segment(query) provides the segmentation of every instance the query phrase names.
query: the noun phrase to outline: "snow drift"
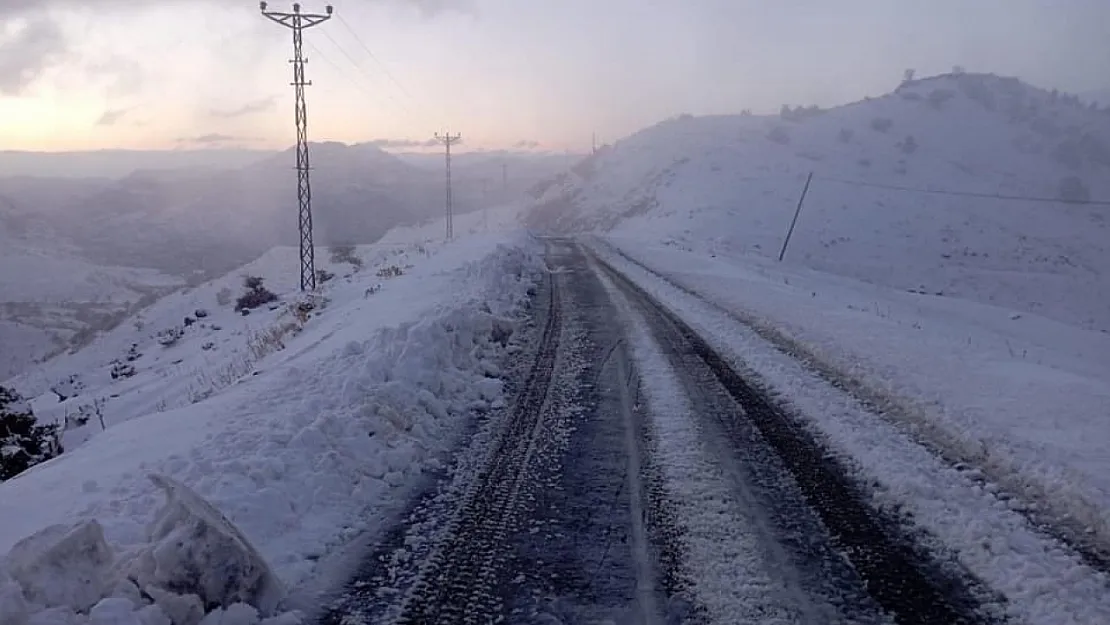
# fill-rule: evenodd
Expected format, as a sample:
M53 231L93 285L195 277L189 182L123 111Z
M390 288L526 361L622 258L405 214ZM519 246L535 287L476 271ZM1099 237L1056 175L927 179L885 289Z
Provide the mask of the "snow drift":
M144 312L152 327L124 324L83 351L47 364L43 372L21 378L28 383L82 367L99 373L86 375L80 397L104 397L110 416L106 426L60 456L0 485L0 550L12 550L0 563L0 620L6 625L61 623L212 624L294 623L298 615L281 613L283 592L318 576L317 563L365 532L374 532L409 492L424 470L455 445L459 433L473 415L504 399L499 376L542 263L528 241L497 235L446 244L422 241L356 250L362 268L325 265L343 273L326 284L319 298L324 303L232 380L196 397L181 390L194 382L180 367L190 358L237 363L250 336L289 323L288 307L262 308L246 317L212 307L202 328L194 323L169 347L157 346L155 328L192 311L236 277L171 296ZM112 357L140 337L137 374L114 380L105 369ZM273 288L287 300L298 301L289 284L271 267ZM263 262L280 267L297 256L288 249ZM34 402L45 414L58 400L47 393ZM160 394L181 403L152 410ZM55 591L43 591L43 575L53 576ZM268 274L258 263L249 272Z

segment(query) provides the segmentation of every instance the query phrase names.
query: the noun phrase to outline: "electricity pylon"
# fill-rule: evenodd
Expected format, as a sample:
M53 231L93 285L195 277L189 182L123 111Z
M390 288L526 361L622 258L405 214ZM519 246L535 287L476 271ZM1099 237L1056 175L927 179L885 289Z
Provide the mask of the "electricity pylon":
M439 141L445 145L446 163L446 237L449 241L453 239L453 202L451 176L451 145L461 140L461 134L457 133L452 136L449 132L441 136L438 132L433 136Z
M326 5L326 14L301 13L301 3L293 3L293 13L267 11L267 2L261 1L259 7L266 18L292 30L294 55L292 60L294 77L292 84L295 89L295 116L297 143L296 152L297 187L300 248L300 289L304 291L316 289L316 276L314 266L313 230L311 204L310 164L307 134L307 113L304 87L312 85L311 81L306 81L304 67L308 60L302 55L303 29L316 26L330 19L334 12L333 5Z

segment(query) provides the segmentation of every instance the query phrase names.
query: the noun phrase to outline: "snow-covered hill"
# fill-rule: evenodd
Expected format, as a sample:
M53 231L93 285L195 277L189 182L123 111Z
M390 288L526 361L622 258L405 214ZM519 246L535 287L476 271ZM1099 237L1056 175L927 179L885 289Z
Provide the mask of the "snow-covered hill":
M527 220L536 229L611 231L725 255L778 255L808 173L814 176L785 260L898 288L980 301L1033 312L1083 327L1110 330L1110 206L983 197L1008 196L1073 200L1110 200L1110 112L1085 107L1078 99L1038 89L1014 79L980 74L942 75L905 84L891 94L824 111L802 108L771 117L746 115L672 119L638 133L579 163L572 172L543 186Z
M122 319L161 296L183 285L183 280L153 270L97 265L56 245L45 246L41 238L32 239L40 246L7 235L0 229L0 381L23 370L32 362L66 349L80 347L98 332L111 328Z
M154 527L172 528L187 523L219 524L210 519L225 514L286 586L301 587L320 574L317 563L398 510L423 471L439 467L439 456L453 445L471 415L502 406L501 361L520 346L517 329L528 294L538 278L540 260L525 237L505 233L499 224L513 224L515 212L510 207L480 218L480 212L458 217L455 230L467 238L445 244L440 223L395 230L379 245L317 250L317 268L333 274L314 296L297 291L297 249L280 247L223 277L166 296L76 353L59 356L10 381L30 402L39 421L63 424L65 453L0 485L0 622L18 610L35 613L52 606L85 611L105 598L93 611L120 610L126 620L143 602L125 588L124 574L143 587L193 588L195 558L206 557L205 570L250 553L214 550L218 536L176 547ZM245 315L234 309L246 275L259 276L280 298ZM160 489L174 502L204 497L218 512L196 513L209 504L190 504L152 524L161 504ZM185 599L161 596L143 611L173 612ZM230 591L254 580L232 576L219 584ZM69 533L42 529L56 523L77 525ZM34 572L59 567L48 581ZM274 606L255 596L255 606ZM291 617L273 623L299 623Z
M118 180L15 177L0 180L0 381L22 370L28 363L88 338L176 287L221 275L281 244L296 245L295 179L289 168L294 156L288 151L238 169L223 171L201 169L145 170L133 172ZM373 241L395 226L418 222L443 211L442 173L409 165L373 146L326 143L313 145L315 239L320 243ZM478 191L459 188L457 210L474 209Z

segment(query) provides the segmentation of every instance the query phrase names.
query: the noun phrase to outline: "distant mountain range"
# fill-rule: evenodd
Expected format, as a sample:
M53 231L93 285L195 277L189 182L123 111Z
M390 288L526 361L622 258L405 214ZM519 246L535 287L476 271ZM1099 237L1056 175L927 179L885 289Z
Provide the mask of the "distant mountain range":
M0 151L0 175L7 177L26 176L56 178L117 178L125 176L138 169L185 169L196 168L208 170L228 169L242 167L271 156L276 152L269 150L222 149L193 149L189 150L104 150L60 152Z
M109 152L47 155L35 165L36 156L1 154L0 159L21 159L28 171L74 165L68 176L54 177L18 175L0 178L0 370L0 380L37 357L84 339L90 329L109 327L126 312L171 289L217 276L248 263L276 245L297 245L299 238L293 149L282 152L210 151L183 153ZM311 145L314 234L317 246L373 242L398 225L414 224L443 213L445 196L442 156L400 158L369 144L320 143ZM458 155L453 170L455 210L460 214L521 196L525 189L560 170L566 160L502 152L496 156ZM112 178L139 157L145 167ZM77 171L100 174L91 178L74 175Z

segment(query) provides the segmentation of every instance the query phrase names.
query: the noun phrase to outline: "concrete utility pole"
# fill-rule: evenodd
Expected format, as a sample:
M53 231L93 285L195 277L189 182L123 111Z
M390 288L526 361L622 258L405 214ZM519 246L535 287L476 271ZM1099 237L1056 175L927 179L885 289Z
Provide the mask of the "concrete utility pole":
M316 276L314 268L314 254L311 203L310 164L307 134L307 113L304 87L312 84L306 80L304 67L308 60L302 54L303 30L320 24L330 19L334 12L332 5L326 5L326 14L301 13L301 3L293 3L293 13L267 11L268 2L262 1L259 6L264 17L292 30L294 58L290 61L293 65L293 85L295 89L295 116L297 143L296 151L297 193L299 207L300 271L300 289L304 291L316 289Z
M453 239L453 203L451 173L451 146L461 140L461 134L457 133L453 136L448 132L441 136L438 132L433 136L439 141L445 145L446 163L446 237L449 241Z

